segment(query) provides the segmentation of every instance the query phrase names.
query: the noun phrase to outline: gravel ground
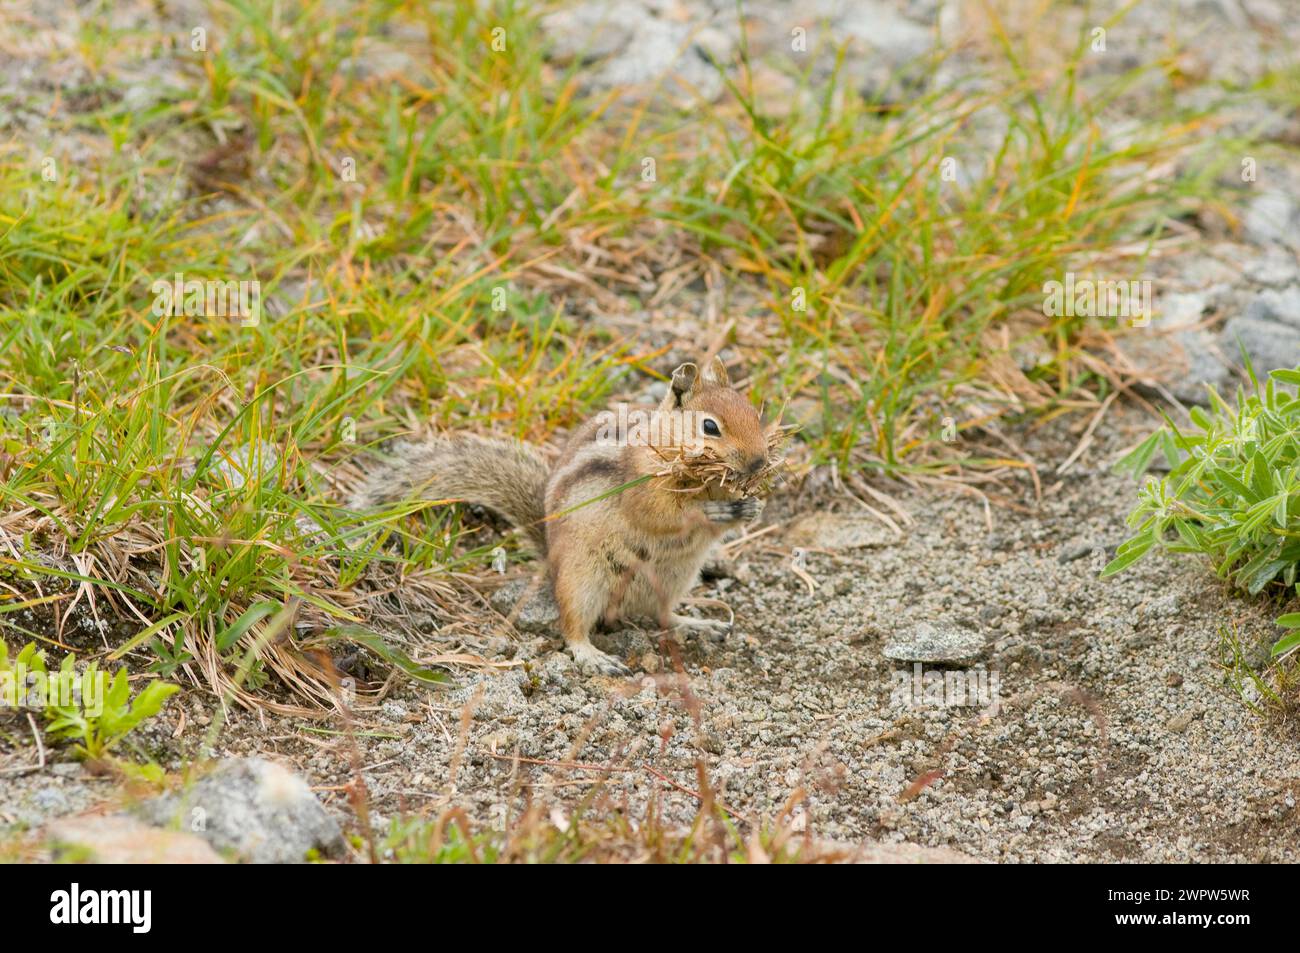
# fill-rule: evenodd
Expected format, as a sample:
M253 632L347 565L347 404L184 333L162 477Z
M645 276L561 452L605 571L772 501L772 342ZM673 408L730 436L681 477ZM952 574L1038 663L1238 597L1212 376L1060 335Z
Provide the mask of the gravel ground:
M375 821L461 806L476 825L502 826L529 797L569 816L602 780L595 807L643 818L653 794L667 821L686 827L696 815L699 760L720 800L744 819L768 820L801 791L794 824L832 842L885 844L875 854L899 858L888 845L938 847L993 861L1296 861L1300 771L1295 724L1276 713L1256 715L1231 685L1222 666L1225 631L1259 669L1274 638L1273 608L1237 599L1196 561L1155 555L1113 580L1097 579L1107 549L1122 540L1134 484L1108 472L1120 450L1150 430L1154 418L1131 405L1115 404L1083 454L1059 477L1052 475L1079 440L1059 423L1017 438L1040 466L1042 499L1025 480L989 510L971 494L885 488L911 515L900 535L828 486L773 504L763 520L779 527L736 552L725 575L700 586L698 596L726 601L736 621L726 638L693 636L666 652L655 634L630 629L603 635L603 646L637 663L630 680L579 675L552 635L509 632L499 617L485 613L477 638L503 668L436 693L397 680L380 709L361 713L356 741L269 714L235 713L214 744L216 756L257 754L296 767L344 827L356 827L343 793L359 755ZM1242 224L1248 245L1205 236L1178 259L1157 263L1161 295L1182 291L1187 325L1248 314L1259 296L1300 286L1295 244L1300 168L1294 109L1260 100L1243 105L1242 126L1274 122L1262 175ZM1131 29L1111 31L1118 54L1139 39L1159 44L1167 31L1190 32L1187 71L1208 82L1180 95L1191 100L1221 80L1250 79L1300 33L1300 22L1284 4L1262 0L1143 4ZM0 829L35 827L121 797L120 787L50 753L41 771L0 775ZM885 656L886 645L958 633L982 646L972 658L923 671L985 674L991 695L970 706L895 698L914 666ZM3 121L38 139L41 118L57 91L44 46L10 52ZM210 698L190 690L141 734L169 771L198 754L213 713ZM1215 356L1232 342L1188 331L1155 339L1154 351L1186 353L1188 391L1231 373ZM910 37L903 15L960 31L962 5L916 2L874 12ZM1300 349L1300 317L1267 314L1257 358ZM10 714L0 728L14 736L27 733L26 721ZM1176 329L1167 300L1157 321ZM644 43L645 56L671 44ZM672 40L670 17L658 29Z
M1231 627L1259 665L1272 638L1269 609L1238 600L1192 560L1156 556L1113 580L1097 579L1103 549L1118 543L1133 484L1105 471L1121 447L1149 424L1144 413L1117 407L1088 452L1036 502L1031 490L991 510L991 531L981 502L959 493L917 493L898 496L914 522L899 537L844 496L821 492L821 506L792 505L770 516L781 527L740 550L725 576L697 591L730 604L737 622L726 638L688 636L678 653L658 651L656 635L630 628L604 635L605 646L641 663L630 680L582 676L550 637L524 634L499 644L515 667L436 693L401 684L376 712L363 713L357 743L377 819L460 805L478 825L503 825L528 796L567 815L605 779L597 805L643 817L653 791L668 822L689 825L698 801L664 780L695 790L700 758L721 801L745 819L770 819L798 789L807 792L793 823L833 842L926 845L1000 861L1295 861L1300 772L1294 724L1254 714L1229 685L1221 665L1221 627ZM349 741L304 733L289 719L240 715L220 734L216 755L257 753L297 766L344 824L354 823L340 790L352 777ZM979 634L986 647L974 660L923 670L985 672L990 695L971 706L894 696L898 672L908 681L914 666L885 658L882 649L926 627ZM62 764L39 774L0 781L0 802L11 819L31 823L85 807L113 789ZM178 754L195 754L208 714L193 693L156 726L155 740ZM1044 465L1064 459L1072 446L1061 429L1025 443ZM815 591L791 567L793 546L819 537L829 544L804 556ZM189 726L173 740L182 707ZM484 639L500 625L485 617Z

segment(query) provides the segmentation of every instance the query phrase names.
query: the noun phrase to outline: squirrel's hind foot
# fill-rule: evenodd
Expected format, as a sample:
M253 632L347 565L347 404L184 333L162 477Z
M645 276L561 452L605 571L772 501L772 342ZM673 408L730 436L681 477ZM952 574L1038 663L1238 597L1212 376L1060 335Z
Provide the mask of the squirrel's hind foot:
M731 629L733 624L721 620L697 618L673 613L670 617L670 621L674 627L703 630L718 633L728 633Z
M611 676L627 676L631 674L631 670L621 661L613 656L598 649L588 641L567 646L569 651L580 670Z

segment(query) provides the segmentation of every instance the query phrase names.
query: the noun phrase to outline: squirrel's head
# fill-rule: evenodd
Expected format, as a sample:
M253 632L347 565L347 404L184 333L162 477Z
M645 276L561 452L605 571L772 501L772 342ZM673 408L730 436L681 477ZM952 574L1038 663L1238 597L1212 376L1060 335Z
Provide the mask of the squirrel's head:
M749 401L731 386L726 369L721 359L715 357L701 373L695 363L684 363L674 370L668 390L659 411L682 413L691 431L688 438L693 448L706 450L742 476L749 477L761 472L769 463L769 439L758 412Z

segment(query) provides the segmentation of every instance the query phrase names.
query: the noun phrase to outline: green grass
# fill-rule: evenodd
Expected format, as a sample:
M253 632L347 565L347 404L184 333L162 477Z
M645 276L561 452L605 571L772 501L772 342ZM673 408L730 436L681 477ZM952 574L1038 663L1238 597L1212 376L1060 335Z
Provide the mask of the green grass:
M1190 214L1211 178L1206 117L1179 115L1157 100L1150 120L1121 141L1110 133L1115 100L1130 94L1136 75L1080 82L1087 44L1029 62L1030 28L991 47L988 89L971 95L932 94L888 111L833 86L811 92L809 106L781 119L738 69L725 99L681 112L659 100L641 108L582 88L580 72L548 65L535 14L525 4L359 2L349 7L245 1L212 6L205 52L180 45L178 75L143 109L111 94L114 62L158 37L85 26L82 54L103 69L105 93L56 121L53 132L96 139L96 159L76 165L59 155L57 180L40 177L40 157L59 142L0 144L0 375L7 411L0 469L0 525L14 549L0 555L0 576L22 591L44 584L66 605L80 585L147 633L127 646L136 659L227 689L268 613L241 627L251 607L292 605L308 644L327 646L354 626L383 629L396 659L418 650L380 593L400 579L412 603L450 620L465 604L454 569L481 570L490 544L441 507L362 518L337 506L357 455L423 424L494 431L541 442L664 368L661 347L591 317L652 307L643 279L684 264L695 283L716 272L731 291L729 342L750 364L756 401L804 400L806 460L890 475L999 461L939 441L940 413L959 385L999 412L1050 411L1109 386L1075 358L1084 320L1044 318L1041 284L1069 268L1135 277L1169 219ZM257 328L230 317L154 315L152 283L180 271L189 278L260 281L265 316ZM331 675L297 653L268 647L247 674L252 690L267 684L268 667L306 699L328 700ZM1010 343L1040 342L1049 359L1013 379L989 373L989 341L1005 332ZM396 46L399 24L428 37L399 71L380 76L355 66L374 43ZM939 174L945 155L980 175L960 188ZM701 307L694 291L652 305L672 317ZM981 147L971 130L984 124L1003 130ZM232 480L231 467L254 458L267 464ZM1150 174L1178 157L1186 175ZM507 50L491 50L493 28L505 27ZM641 181L643 158L655 158L656 181ZM807 65L783 64L806 86Z
M670 828L651 806L645 819L633 820L616 811L599 820L586 818L580 811L558 823L535 807L512 820L505 830L475 830L462 810L451 808L436 818L411 815L393 819L373 846L376 861L406 864L592 863L811 863L840 861L852 855L852 850L814 844L792 832L784 811L781 824L752 829L747 837L720 806L700 809L689 829ZM351 845L360 854L370 847L359 837Z

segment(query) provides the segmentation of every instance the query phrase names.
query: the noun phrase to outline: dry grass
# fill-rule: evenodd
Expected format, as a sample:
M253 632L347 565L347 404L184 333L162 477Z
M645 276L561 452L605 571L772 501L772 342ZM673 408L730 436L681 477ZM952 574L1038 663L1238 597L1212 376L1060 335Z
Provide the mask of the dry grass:
M753 474L746 474L729 465L708 446L694 449L681 445L670 447L654 447L658 456L663 459L665 466L654 475L663 479L674 488L686 493L717 492L731 498L768 497L789 474L785 453L790 440L798 428L777 422L764 429L767 442L767 464Z

